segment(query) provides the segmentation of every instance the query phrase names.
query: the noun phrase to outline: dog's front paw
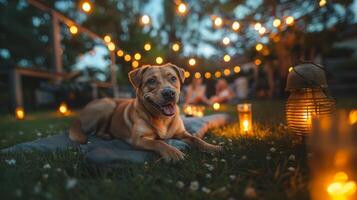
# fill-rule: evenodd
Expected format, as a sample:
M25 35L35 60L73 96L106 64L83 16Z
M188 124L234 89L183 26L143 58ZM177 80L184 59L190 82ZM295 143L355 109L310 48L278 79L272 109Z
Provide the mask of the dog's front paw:
M172 147L165 149L160 152L162 153L160 153L163 159L167 162L176 162L182 160L186 159L185 158L185 154L176 148Z

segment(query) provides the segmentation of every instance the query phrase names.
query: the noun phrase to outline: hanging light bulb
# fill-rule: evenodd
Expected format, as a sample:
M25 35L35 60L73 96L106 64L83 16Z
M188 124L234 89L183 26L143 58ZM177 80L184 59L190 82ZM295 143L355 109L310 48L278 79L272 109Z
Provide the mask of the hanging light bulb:
M231 72L230 69L225 69L223 72L225 76L229 76Z
M262 62L258 57L257 60L256 58L254 62L255 64L255 65L259 66Z
M73 25L71 25L69 29L70 33L74 35L78 33L78 29L77 26Z
M215 77L218 78L220 78L222 75L221 71L216 71L215 73Z
M225 45L231 44L230 43L230 38L229 37L225 37L222 39L222 43Z
M221 27L223 25L223 21L221 17L216 17L214 20L214 25L217 27Z
M139 62L135 60L132 62L132 68L134 69L138 67L139 66Z
M258 32L259 32L260 35L262 35L266 33L266 28L265 27L261 27Z
M281 24L281 20L277 18L275 20L274 18L273 25L275 27L279 27Z
M131 55L127 54L124 56L124 60L128 62L131 60Z
M319 6L322 7L324 7L327 3L327 1L325 0L320 0L319 2Z
M150 24L151 19L150 18L149 16L145 14L145 15L142 16L140 21L142 21L140 22L144 25L146 25Z
M190 58L188 62L190 66L194 66L196 64L196 60L194 58Z
M177 9L178 13L182 15L186 14L187 10L187 5L186 4L181 2L178 6Z
M197 79L201 78L201 76L200 72L195 72L194 77Z
M172 46L172 50L176 52L179 51L180 47L181 46L177 43L174 43Z
M146 43L144 46L144 50L147 51L151 50L151 44L150 43Z
M205 76L206 79L210 79L212 75L211 74L210 72L205 72L204 76Z
M117 54L118 57L122 57L124 54L125 53L121 50L118 50L116 54Z
M223 59L225 62L229 62L231 59L231 57L227 54L225 55L224 55Z
M232 24L232 28L234 31L238 31L240 28L240 23L238 21L234 21Z
M107 45L107 46L110 51L114 51L115 49L116 48L114 43L113 42L109 42Z
M288 16L285 20L286 24L290 26L293 25L295 20L294 21L294 17L290 16Z
M155 59L155 60L157 64L162 64L163 62L163 58L159 56Z
M233 70L234 70L235 73L239 73L241 69L240 66L235 66Z
M136 60L140 60L141 58L141 54L139 53L135 53L134 56L135 61Z
M258 43L255 48L256 48L257 51L261 51L263 49L263 45L260 43Z
M107 43L111 42L111 37L109 35L105 35L104 37L104 41Z
M185 71L184 74L185 78L189 78L190 76L190 72L189 71Z
M81 6L80 6L83 11L87 13L91 12L92 8L92 3L90 1L86 0L85 0L81 2Z
M262 27L261 23L257 22L254 26L254 28L256 31L260 31L258 30Z

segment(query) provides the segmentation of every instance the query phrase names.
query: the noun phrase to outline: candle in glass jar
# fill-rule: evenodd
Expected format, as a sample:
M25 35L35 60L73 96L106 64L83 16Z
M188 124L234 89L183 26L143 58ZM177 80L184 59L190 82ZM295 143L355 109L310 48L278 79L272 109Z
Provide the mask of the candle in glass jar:
M238 104L237 107L239 122L240 128L240 132L243 133L250 133L252 130L252 119L251 104Z

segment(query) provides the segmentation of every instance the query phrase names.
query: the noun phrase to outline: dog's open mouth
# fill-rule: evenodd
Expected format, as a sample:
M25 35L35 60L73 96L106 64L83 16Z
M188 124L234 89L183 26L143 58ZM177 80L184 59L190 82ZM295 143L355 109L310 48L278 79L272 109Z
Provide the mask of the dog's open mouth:
M174 102L164 103L166 104L160 104L156 103L149 98L146 98L148 101L149 102L157 109L161 111L165 116L170 116L174 115L176 111L176 107Z

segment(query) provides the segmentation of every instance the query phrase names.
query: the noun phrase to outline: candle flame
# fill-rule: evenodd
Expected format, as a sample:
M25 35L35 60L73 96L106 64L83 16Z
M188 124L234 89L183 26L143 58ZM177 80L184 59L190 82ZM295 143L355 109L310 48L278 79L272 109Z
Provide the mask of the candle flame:
M61 103L59 107L59 112L63 115L64 115L68 112L68 108L66 104L65 103Z
M25 113L23 108L19 107L20 108L17 108L15 112L16 114L16 118L20 120L24 119L25 117Z
M249 130L249 121L248 120L244 120L243 123L243 128L244 132L250 131Z
M333 182L328 185L327 190L328 193L330 197L334 200L348 200L348 197L354 195L357 189L356 184L354 181L348 181L349 177L348 176L345 172L337 172L334 177L334 178Z

